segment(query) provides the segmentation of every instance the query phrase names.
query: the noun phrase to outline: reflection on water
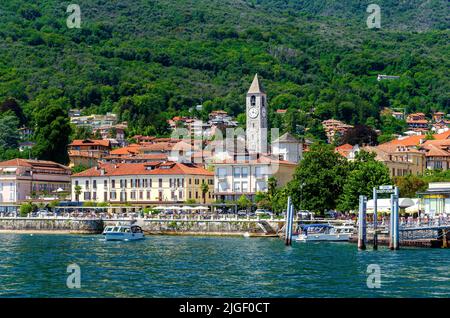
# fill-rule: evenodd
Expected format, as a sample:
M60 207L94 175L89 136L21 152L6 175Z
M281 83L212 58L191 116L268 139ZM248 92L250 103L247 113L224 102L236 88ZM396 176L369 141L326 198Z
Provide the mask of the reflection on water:
M28 235L0 234L0 295L10 297L450 297L450 249L404 249L394 252L381 247L379 251L358 251L355 245L344 243L296 243L291 247L286 247L280 239L211 237L149 236L146 240L131 242L107 242L99 240L100 236L62 235ZM70 289L66 287L67 265L77 263L81 269L81 289ZM381 289L371 289L366 286L368 264L378 264L381 269Z

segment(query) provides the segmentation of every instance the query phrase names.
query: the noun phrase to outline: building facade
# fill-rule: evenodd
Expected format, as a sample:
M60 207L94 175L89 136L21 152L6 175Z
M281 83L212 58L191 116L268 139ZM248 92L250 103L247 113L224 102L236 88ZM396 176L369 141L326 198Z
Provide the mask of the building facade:
M153 204L166 202L181 203L192 200L199 203L210 203L213 199L213 191L214 173L209 171L198 165L172 162L156 162L152 163L138 163L102 164L72 176L72 201L84 202L89 201L99 202ZM202 190L202 184L206 184L209 188L205 194Z
M249 199L254 200L256 193L261 192L266 192L268 189L268 182L270 177L275 177L277 181L277 186L284 186L292 179L295 171L296 163L281 160L267 156L260 156L256 159L250 159L248 156L240 159L237 155L234 160L226 160L214 163L215 170L214 181L214 193L217 199L221 201L236 200L243 195L247 196Z
M87 167L92 167L97 165L99 159L109 155L111 148L111 144L109 140L96 140L87 139L83 140L75 140L70 144L68 146L68 152L70 160L70 165L71 167L79 165Z
M70 176L71 172L70 168L54 162L46 161L19 159L8 160L0 163L0 203L18 204L24 201L32 199L42 195L49 195L63 192L70 193Z

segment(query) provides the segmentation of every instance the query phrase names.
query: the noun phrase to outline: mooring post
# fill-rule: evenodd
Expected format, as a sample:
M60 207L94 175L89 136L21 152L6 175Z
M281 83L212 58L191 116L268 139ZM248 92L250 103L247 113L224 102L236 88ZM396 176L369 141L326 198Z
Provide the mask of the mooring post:
M444 229L442 231L442 248L446 248L448 247L447 236L447 231L448 230Z
M376 250L378 249L378 241L377 224L378 220L377 213L377 189L375 186L373 189L373 200L374 204L373 217L373 249Z
M393 208L391 212L392 220L391 225L392 223L392 231L391 238L392 244L390 244L390 249L393 250L398 250L399 248L399 192L398 187L395 187L395 192L393 196L393 204L392 208Z
M292 237L293 217L293 206L291 201L291 197L289 195L288 199L286 213L286 217L285 228L286 226L285 233L285 244L288 246L290 246L292 242Z
M359 204L358 225L358 249L365 250L366 248L366 197L360 194L359 199Z
M395 208L394 205L394 201L395 195L393 194L391 194L391 211L389 221L389 248L392 249L393 249L393 240L394 224L393 226L394 218L394 212Z

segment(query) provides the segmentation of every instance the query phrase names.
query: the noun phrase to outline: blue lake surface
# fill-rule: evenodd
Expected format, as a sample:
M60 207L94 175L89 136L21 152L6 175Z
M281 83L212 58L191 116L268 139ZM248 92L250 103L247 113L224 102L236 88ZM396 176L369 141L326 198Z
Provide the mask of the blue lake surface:
M356 245L348 243L293 243L293 247L285 247L281 239L225 237L147 236L147 240L131 242L107 242L100 240L100 236L72 235L0 234L0 297L7 297L450 297L450 249L402 249L394 252L382 247L377 251L358 251ZM66 286L67 265L77 263L81 270L81 289L71 289ZM378 264L381 276L381 289L367 288L367 267L371 264Z

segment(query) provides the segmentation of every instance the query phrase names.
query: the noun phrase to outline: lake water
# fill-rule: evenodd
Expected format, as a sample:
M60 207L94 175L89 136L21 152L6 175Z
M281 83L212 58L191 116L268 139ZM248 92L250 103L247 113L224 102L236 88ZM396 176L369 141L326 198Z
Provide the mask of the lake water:
M280 239L224 237L150 236L145 241L125 242L107 242L99 240L100 236L58 235L0 234L0 296L5 297L450 297L450 249L402 249L398 251L391 251L383 247L378 251L358 251L356 245L347 243L293 243L293 247L286 247ZM81 289L69 289L66 285L68 264L77 263L81 270ZM371 289L367 287L367 266L375 263L380 267L381 289Z

